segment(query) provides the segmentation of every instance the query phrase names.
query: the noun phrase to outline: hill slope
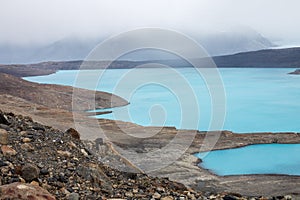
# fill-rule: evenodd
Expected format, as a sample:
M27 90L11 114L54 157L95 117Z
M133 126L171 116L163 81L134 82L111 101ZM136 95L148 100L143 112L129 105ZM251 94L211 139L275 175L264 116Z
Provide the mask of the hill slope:
M295 48L279 49L272 49L247 52L230 55L212 57L218 68L228 68L232 67L245 68L300 68L300 47ZM13 75L19 77L46 75L53 73L58 70L75 70L79 69L83 61L81 60L73 61L46 62L34 64L22 65L0 65L0 73L4 73ZM120 69L133 68L140 65L148 63L158 63L174 67L191 67L191 65L186 61L182 59L175 59L171 60L160 60L138 61L134 61L118 60L114 62L108 67L114 69ZM92 61L94 62L85 63L88 69L102 69L106 67L108 61ZM205 61L206 57L202 59L198 59L199 62ZM206 66L202 64L204 67Z
M224 56L213 57L215 62L218 67L240 67L273 68L296 68L300 67L300 48L289 48L287 49L273 49L256 51L250 52L240 53L232 55Z
M96 107L103 108L125 105L129 104L127 101L115 95L104 92L98 92L83 89L79 89L81 95L76 97L72 96L73 92L73 88L68 86L53 85L47 84L40 84L29 82L19 78L6 74L0 73L0 95L9 95L23 99L39 105L43 105L52 108L57 109L61 109L69 111L73 110L72 109L72 101L76 101L81 102L80 105L82 105L82 111L92 108L91 102L92 102L89 98L93 97L92 93L95 93L95 99Z

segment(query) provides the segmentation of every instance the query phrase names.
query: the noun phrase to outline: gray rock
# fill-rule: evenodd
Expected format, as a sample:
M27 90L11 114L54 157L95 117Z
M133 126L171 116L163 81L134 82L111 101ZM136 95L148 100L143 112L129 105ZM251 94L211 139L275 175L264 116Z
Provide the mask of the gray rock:
M9 126L4 124L0 124L0 128L7 130L7 131L11 129L10 128Z
M9 125L10 123L8 121L7 117L1 113L0 114L0 124Z
M152 198L156 199L160 199L161 197L161 195L157 192L155 192L152 196Z
M30 163L23 165L21 172L22 170L22 177L28 182L29 182L39 177L39 175L40 171L38 167L32 164L28 164Z
M77 193L70 193L67 197L68 200L79 200L79 194Z
M8 144L8 132L4 129L0 129L0 144L4 145Z
M48 175L49 173L48 169L43 168L43 169L40 170L41 175Z
M83 167L78 167L77 172L80 176L86 180L93 182L96 187L101 187L103 191L104 190L110 192L112 191L112 187L106 175L99 166L98 166L94 164L90 164L89 166Z
M223 198L223 200L237 200L238 198L234 196L230 195L225 195Z
M31 152L34 151L34 147L30 144L26 143L25 144L21 144L21 149L25 151Z
M126 191L125 196L128 197L132 198L133 197L133 193L131 192L127 192Z
M95 141L95 145L97 150L98 150L99 152L100 148L99 146L104 145L104 143L103 138L97 138Z

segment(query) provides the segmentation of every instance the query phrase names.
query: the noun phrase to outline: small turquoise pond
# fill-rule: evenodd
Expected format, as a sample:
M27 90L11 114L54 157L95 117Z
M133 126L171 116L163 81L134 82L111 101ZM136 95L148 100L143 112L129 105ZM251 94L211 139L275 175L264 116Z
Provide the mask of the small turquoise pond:
M258 145L252 145L235 149L221 150L212 151L207 154L205 153L199 153L195 155L203 160L200 166L218 175L224 176L228 175L261 174L279 174L296 175L300 175L300 144L262 144Z

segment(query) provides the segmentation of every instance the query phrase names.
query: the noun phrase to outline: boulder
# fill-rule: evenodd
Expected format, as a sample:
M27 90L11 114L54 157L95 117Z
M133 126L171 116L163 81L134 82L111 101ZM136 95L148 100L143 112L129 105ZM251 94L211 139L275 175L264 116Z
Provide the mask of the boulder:
M13 184L9 184L0 186L0 199L11 199L26 200L30 199L35 200L55 200L55 197L53 196L47 191L41 187L36 185L21 183L11 183Z

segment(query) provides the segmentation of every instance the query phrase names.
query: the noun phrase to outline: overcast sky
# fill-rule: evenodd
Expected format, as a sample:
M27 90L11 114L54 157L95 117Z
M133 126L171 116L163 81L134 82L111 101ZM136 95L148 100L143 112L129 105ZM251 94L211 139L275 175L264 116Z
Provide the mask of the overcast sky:
M241 25L250 27L259 32L269 39L279 41L286 45L296 44L300 45L300 0L168 0L79 0L0 0L0 22L1 26L0 37L0 43L6 42L21 43L47 43L71 36L78 36L86 38L93 37L104 37L121 32L140 27L158 27L172 29L188 34L190 33L194 34L213 31L224 31L232 27Z

